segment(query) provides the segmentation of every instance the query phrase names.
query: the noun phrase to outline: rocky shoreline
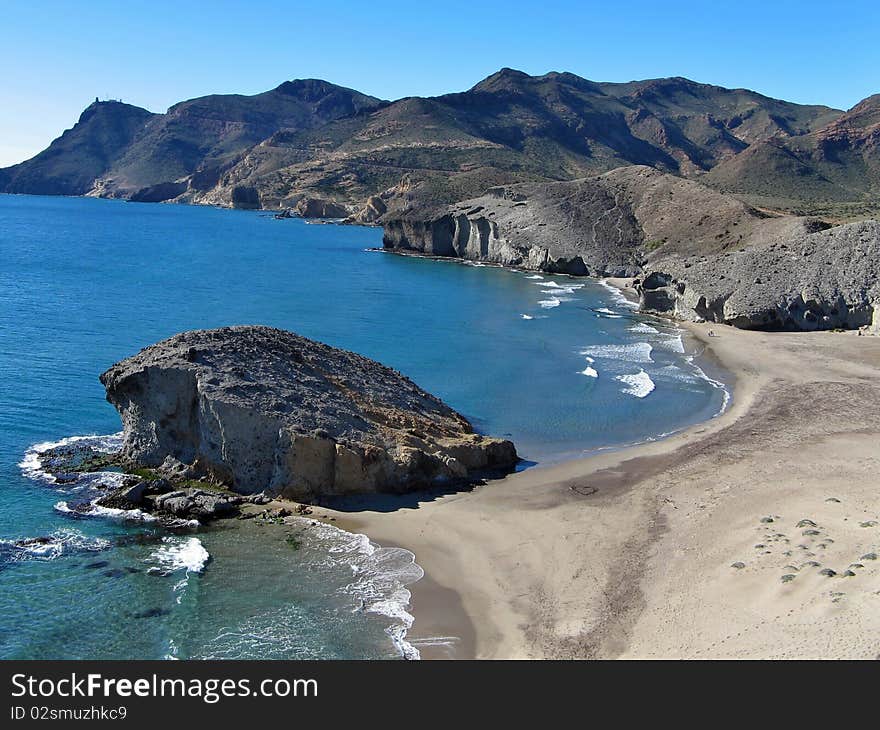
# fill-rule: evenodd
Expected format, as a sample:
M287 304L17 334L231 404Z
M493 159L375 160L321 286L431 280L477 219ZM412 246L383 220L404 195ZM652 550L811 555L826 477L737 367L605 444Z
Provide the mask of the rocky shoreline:
M393 252L484 262L530 270L579 276L635 278L641 310L691 322L709 321L745 329L800 330L860 329L877 333L880 319L880 222L868 221L832 226L816 218L769 215L702 185L645 167L631 166L574 182L511 185L490 189L486 195L439 210L417 209L384 221L383 248Z

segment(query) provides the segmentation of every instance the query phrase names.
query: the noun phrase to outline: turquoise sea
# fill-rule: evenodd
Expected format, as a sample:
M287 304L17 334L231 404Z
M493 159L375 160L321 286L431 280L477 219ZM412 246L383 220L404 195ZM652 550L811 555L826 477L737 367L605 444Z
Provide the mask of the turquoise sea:
M77 436L110 436L121 429L117 414L105 399L97 376L114 362L181 330L251 323L273 325L370 356L398 369L469 417L480 431L513 439L524 459L541 464L652 438L717 415L728 399L718 373L693 353L674 326L636 313L621 295L596 281L397 256L370 250L381 246L381 230L276 219L266 213L88 199L0 195L0 658L375 658L417 654L406 642L408 584L419 578L418 556L328 527L300 531L294 549L271 528L252 524L170 530L124 516L82 517L65 510L67 505L93 492L102 475L78 483L51 483L36 468L35 453L50 443ZM37 544L20 544L27 538L46 538Z

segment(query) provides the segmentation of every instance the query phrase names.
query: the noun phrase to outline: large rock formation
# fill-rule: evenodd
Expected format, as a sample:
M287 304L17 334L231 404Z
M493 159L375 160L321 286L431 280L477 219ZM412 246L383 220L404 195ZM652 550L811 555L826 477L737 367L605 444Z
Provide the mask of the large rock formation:
M878 260L880 253L880 223L870 221L833 227L808 217L767 215L728 195L645 166L627 166L598 176L570 182L510 185L492 189L486 195L437 210L415 209L385 221L384 247L395 252L478 260L530 269L576 275L639 277L642 309L695 321L707 320L747 328L788 329L826 329L876 324L880 298Z
M652 262L648 275L640 282L641 308L646 311L671 314L680 319L717 322L744 328L806 330L868 327L880 331L880 221L867 221L794 235L742 250L711 256L698 255L682 257L668 256Z
M478 260L551 272L600 276L634 276L640 274L650 255L662 251L667 254L710 253L741 247L752 240L756 231L792 227L799 228L804 225L801 219L769 220L735 198L718 193L702 185L643 166L626 166L601 175L569 182L520 184L492 188L486 195L434 211L415 208L398 217L384 220L384 247L392 251Z
M410 490L466 478L485 470L511 468L518 459L512 442L475 434L465 418L397 372L365 357L309 340L292 333L262 326L240 326L182 333L150 347L108 369L101 377L109 400L121 414L124 430L123 458L143 466L154 467L176 461L191 466L191 473L224 483L239 493L270 492L297 499L361 492Z

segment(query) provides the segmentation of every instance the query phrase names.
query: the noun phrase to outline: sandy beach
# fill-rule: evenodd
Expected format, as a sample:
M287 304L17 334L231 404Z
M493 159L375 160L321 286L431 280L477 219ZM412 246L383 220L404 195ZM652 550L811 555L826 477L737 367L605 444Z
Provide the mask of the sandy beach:
M531 468L467 492L431 498L391 498L334 512L340 526L367 534L377 542L412 549L427 577L412 586L415 623L409 636L425 658L872 658L880 654L880 445L880 338L846 333L760 333L713 325L688 325L690 332L735 379L733 404L722 416L662 440L548 467Z

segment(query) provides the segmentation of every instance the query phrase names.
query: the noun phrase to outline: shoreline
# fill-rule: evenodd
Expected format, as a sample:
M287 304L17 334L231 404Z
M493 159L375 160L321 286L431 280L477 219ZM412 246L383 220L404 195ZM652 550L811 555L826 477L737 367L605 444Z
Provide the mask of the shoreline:
M388 511L395 498L385 498L383 510L329 511L343 528L363 533L381 545L399 545L413 552L430 581L411 584L414 623L407 636L416 645L438 625L474 638L457 647L455 658L764 657L874 656L880 647L868 646L880 627L880 562L866 557L880 551L880 516L872 497L880 486L874 445L880 432L880 338L856 338L854 333L763 333L705 324L678 323L706 346L734 378L732 403L723 414L660 440L520 472L467 492L436 497ZM455 616L437 596L438 589L456 594L463 612ZM815 521L817 535L805 535L801 520ZM830 622L839 651L827 647ZM819 573L830 567L833 578Z

